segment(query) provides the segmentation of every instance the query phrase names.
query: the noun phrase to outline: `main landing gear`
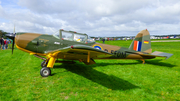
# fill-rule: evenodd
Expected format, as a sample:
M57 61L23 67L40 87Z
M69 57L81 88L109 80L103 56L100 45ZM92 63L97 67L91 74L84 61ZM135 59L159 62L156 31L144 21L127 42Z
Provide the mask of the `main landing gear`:
M40 71L40 75L43 77L47 77L51 75L51 71L50 68L53 68L54 64L56 60L55 59L57 58L55 58L57 55L57 53L53 53L55 54L48 54L47 56L48 58L47 59L36 54L34 54L34 56L43 60L44 60L41 64L42 69Z
M76 62L72 61L60 61L56 60L56 62L54 58L53 60L49 59L51 60L44 60L41 64L42 69L40 71L40 75L43 77L47 77L51 75L51 69L49 68L53 68L55 62L56 63L64 63L73 64Z
M40 71L40 75L43 77L49 77L47 76L51 75L51 69L47 67L47 61L45 59L41 64L42 69Z

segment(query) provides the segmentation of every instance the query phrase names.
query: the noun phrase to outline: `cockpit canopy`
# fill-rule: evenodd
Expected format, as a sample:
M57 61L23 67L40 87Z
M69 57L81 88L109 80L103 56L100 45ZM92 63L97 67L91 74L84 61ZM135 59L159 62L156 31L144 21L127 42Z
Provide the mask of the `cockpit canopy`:
M79 33L72 31L65 31L61 29L59 32L59 33L54 34L53 36L61 40L66 40L79 42L84 43L88 43L95 42L95 40L87 36L89 35L85 34Z

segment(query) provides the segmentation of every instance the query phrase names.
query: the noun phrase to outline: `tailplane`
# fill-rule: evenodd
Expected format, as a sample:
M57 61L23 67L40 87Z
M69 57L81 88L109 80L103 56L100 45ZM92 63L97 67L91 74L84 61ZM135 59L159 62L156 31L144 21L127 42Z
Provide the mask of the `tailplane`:
M140 51L141 52L150 53L148 54L152 53L151 44L150 35L148 30L146 29L147 30L143 30L138 33L135 38L131 44L129 48L129 50Z

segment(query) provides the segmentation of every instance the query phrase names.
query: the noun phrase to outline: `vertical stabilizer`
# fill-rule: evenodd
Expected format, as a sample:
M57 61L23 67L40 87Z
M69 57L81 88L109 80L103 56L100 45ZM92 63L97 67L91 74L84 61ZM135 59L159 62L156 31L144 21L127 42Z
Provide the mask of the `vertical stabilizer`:
M143 30L138 33L133 41L130 46L129 49L130 50L138 51L148 53L152 53L151 44L150 35L148 30L146 29L147 30Z

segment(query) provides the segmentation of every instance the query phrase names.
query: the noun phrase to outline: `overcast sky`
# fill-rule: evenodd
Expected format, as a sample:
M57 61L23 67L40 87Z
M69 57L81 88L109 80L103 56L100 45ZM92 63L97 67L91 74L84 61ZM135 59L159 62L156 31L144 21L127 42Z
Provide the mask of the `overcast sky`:
M56 32L60 29L69 30L87 34L90 36L123 36L136 35L140 31L144 29L148 29L151 35L179 34L180 34L180 0L0 0L0 29L7 32L13 32L15 23L16 32L29 32L47 34L52 34Z

